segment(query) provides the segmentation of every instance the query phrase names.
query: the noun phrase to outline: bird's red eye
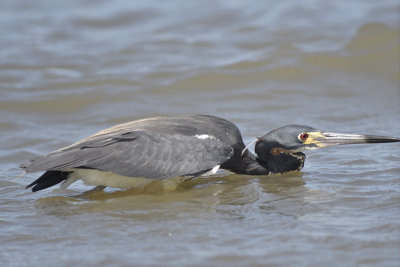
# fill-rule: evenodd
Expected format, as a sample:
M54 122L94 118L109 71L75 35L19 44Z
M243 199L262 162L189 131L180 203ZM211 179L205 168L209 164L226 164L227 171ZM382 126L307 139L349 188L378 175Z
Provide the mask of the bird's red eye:
M303 141L306 141L308 138L308 134L306 133L302 133L299 135L299 139Z

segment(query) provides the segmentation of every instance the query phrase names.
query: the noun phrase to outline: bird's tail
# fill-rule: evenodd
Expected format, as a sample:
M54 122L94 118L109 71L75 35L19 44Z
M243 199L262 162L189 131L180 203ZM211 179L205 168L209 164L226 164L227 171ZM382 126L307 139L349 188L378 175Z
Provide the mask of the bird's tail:
M26 187L27 188L33 187L32 188L32 192L33 192L47 188L57 184L67 179L71 172L59 171L49 170L51 171L47 171L41 176L33 182Z

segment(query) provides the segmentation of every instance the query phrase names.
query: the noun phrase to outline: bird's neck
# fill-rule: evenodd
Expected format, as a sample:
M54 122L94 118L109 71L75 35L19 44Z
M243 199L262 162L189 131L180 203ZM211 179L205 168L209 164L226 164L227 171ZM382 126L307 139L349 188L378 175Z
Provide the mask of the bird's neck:
M255 155L248 151L247 150L243 156L240 155L240 154L234 157L230 160L222 165L221 168L226 169L238 174L259 175L269 175L270 173L269 169L268 169L267 165L258 158Z

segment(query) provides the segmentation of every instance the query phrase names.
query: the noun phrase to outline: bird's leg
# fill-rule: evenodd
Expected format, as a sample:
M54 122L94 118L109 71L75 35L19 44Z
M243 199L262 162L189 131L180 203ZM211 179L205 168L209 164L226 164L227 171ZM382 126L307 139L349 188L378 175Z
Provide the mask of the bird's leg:
M90 195L95 193L102 192L106 187L107 186L100 185L98 186L97 186L89 190L82 193L83 194L76 195L79 197L86 197L90 196Z
M106 186L100 185L98 186L97 186L93 188L92 189L85 192L83 193L94 193L102 191L106 188Z
M190 177L184 180L184 182L192 180L202 175L196 175L191 177Z
M89 190L77 195L73 195L72 197L86 199L90 199L91 195L97 193L101 192L107 187L105 186L99 185Z

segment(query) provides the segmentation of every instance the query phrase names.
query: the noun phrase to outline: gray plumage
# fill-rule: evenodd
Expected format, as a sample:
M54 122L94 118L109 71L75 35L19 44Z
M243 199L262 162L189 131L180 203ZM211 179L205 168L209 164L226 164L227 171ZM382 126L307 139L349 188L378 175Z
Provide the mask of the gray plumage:
M237 143L242 147L241 134L235 125L226 120L210 116L200 115L190 116L158 117L139 120L119 125L99 132L72 145L41 157L36 158L20 166L27 172L58 170L68 170L74 168L87 168L100 170L131 177L143 177L153 179L162 179L179 176L197 175L207 171L231 158L234 152L233 146Z

